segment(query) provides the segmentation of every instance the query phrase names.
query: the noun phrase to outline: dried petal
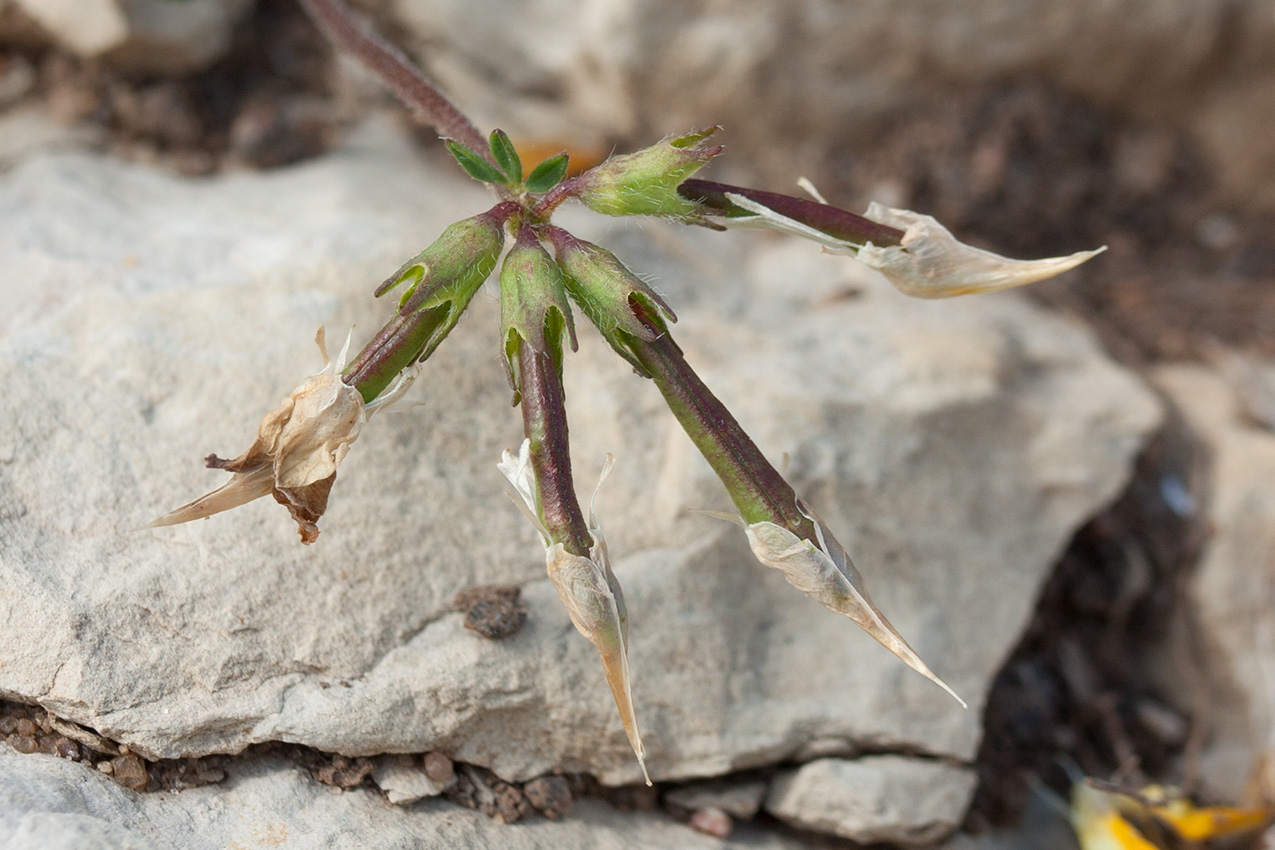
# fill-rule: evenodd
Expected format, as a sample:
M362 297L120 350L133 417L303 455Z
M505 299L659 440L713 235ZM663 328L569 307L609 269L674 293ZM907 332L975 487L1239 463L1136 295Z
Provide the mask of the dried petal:
M548 533L538 515L539 497L530 460L530 439L524 439L517 456L507 449L502 452L502 459L498 464L498 469L508 479L514 490L510 497L523 511L537 528L544 545L548 546Z
M539 518L540 497L530 456L530 439L524 439L517 456L505 449L498 467L510 482L516 494L515 500L536 526L546 547L547 573L578 632L593 644L598 652L627 736L638 760L647 784L651 784L645 763L645 753L637 723L627 659L628 620L622 589L610 566L606 543L594 511L597 489L590 503L589 529L592 542L588 557L570 554L561 543L549 544L549 534ZM597 483L599 488L613 466L614 458L609 455Z
M942 225L932 217L906 210L892 209L873 202L865 214L867 219L905 230L901 246L881 248L869 245L856 252L860 261L884 274L899 290L912 297L935 298L993 291L1029 284L1055 276L1073 268L1106 250L1105 246L1094 250L1078 252L1068 256L1034 260L1015 260L961 243Z
M915 670L938 684L964 707L969 707L958 695L931 671L871 600L863 580L844 549L805 505L799 503L800 509L814 522L819 544L799 537L787 529L772 522L760 522L746 525L746 533L753 553L764 565L780 570L789 583L834 612L847 616L886 648Z
M1062 273L1105 251L1105 247L1061 257L1033 260L1015 260L962 243L933 217L906 210L893 209L873 202L865 213L867 220L903 230L901 245L884 247L854 244L783 215L752 199L735 193L727 193L726 197L733 204L756 215L722 219L722 223L735 227L773 229L815 241L832 253L849 254L885 275L896 288L909 296L929 299L1001 290L1040 281Z
M325 359L325 369L307 380L261 420L255 441L241 456L227 461L211 454L205 465L234 473L232 480L216 490L151 522L152 527L172 525L210 516L268 494L286 507L297 524L303 543L312 543L319 533L316 523L325 511L337 468L358 436L367 414L361 394L339 378L340 364L348 350L349 340L336 363L328 359L321 328L316 338Z
M547 572L577 631L593 644L598 652L627 736L641 767L646 784L652 784L645 766L645 753L637 723L627 659L627 612L620 586L609 565L605 544L596 539L589 557L570 555L560 543L550 547L546 553Z

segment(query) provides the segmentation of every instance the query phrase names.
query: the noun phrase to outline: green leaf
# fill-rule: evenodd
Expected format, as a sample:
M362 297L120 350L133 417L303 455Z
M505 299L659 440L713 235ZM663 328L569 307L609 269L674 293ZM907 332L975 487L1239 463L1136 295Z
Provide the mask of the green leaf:
M474 151L454 141L449 140L444 143L448 150L466 172L473 178L481 182L508 185L508 178Z
M526 180L526 189L532 193L540 193L548 191L561 182L566 173L568 166L568 156L565 152L542 161L536 166Z
M519 185L522 181L522 167L521 160L513 144L506 133L502 130L497 129L492 132L489 138L489 144L492 155L496 162L508 177L511 185Z

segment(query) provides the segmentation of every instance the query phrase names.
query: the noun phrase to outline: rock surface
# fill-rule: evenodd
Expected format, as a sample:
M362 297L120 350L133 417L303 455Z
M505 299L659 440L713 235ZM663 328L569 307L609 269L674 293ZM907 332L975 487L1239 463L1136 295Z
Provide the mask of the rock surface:
M152 757L235 752L252 743L281 739L351 756L435 750L517 781L553 771L586 771L613 785L640 777L592 647L576 634L543 573L543 555L531 526L505 498L494 462L522 436L498 359L496 298L482 293L400 408L373 419L344 463L317 544L304 548L282 508L267 499L187 527L143 529L151 518L221 483L221 472L200 470L204 454L241 452L263 414L321 363L310 339L321 324L335 341L353 320L363 341L389 312L368 291L450 221L483 209L491 199L475 185L419 164L399 134L375 123L325 159L279 172L192 181L81 154L35 157L0 178L0 281L9 309L1 323L0 540L0 696L38 703ZM567 217L561 222L584 237L604 239L640 272L653 273L682 317L675 334L695 365L771 457L789 456L789 476L854 554L879 604L916 649L972 706L967 713L841 618L818 607L754 561L738 528L689 510L726 508L726 495L650 387L586 331L566 367L578 487L587 496L607 451L620 457L597 502L630 612L633 688L652 774L658 779L705 777L789 759L896 749L970 761L990 680L1029 614L1038 585L1075 528L1118 492L1159 408L1136 379L1104 358L1088 331L1011 295L930 304L906 299L851 262L790 241ZM452 604L458 591L478 584L522 584L528 623L500 642L467 631Z
M503 826L485 816L444 801L430 801L403 808L390 805L374 791L364 788L341 792L313 781L302 771L279 759L253 757L242 760L225 783L188 790L178 794L138 794L122 788L108 778L48 755L22 756L0 743L0 845L9 850L213 850L271 846L381 849L408 846L425 850L556 850L563 847L608 850L636 847L664 847L691 850L798 850L802 843L741 828L727 843L704 836L659 814L620 813L599 801L578 802L568 819L554 823L540 818Z
M621 0L540 0L511 7L500 0L383 0L397 23L417 35L421 57L454 95L480 113L484 124L561 142L600 141L604 150L615 136L646 138L714 123L727 125L733 150L787 184L800 174L792 164L817 162L812 153L854 134L868 140L888 121L961 87L1011 79L1041 79L1141 120L1167 121L1195 132L1206 146L1232 195L1275 206L1275 146L1267 132L1275 109L1275 21L1265 0L1085 0L1064 4L1043 0L873 0L851 3L822 0L800 3L663 0L639 4ZM581 135L560 139L563 126Z
M253 5L253 0L185 0L179 3L168 0L0 0L0 7L10 4L34 21L40 32L61 48L86 58L101 58L109 64L131 71L177 73L200 69L212 63L229 47L233 28Z
M1243 392L1219 374L1203 366L1174 365L1157 369L1155 380L1182 413L1187 425L1204 444L1210 460L1204 491L1209 494L1203 509L1212 534L1189 581L1184 612L1199 637L1195 649L1201 693L1175 692L1192 710L1202 711L1211 733L1200 760L1201 776L1216 799L1239 800L1260 754L1275 749L1275 580L1275 434L1244 417Z
M961 822L978 780L973 770L939 762L896 756L867 756L852 760L828 758L816 760L776 777L764 802L766 811L797 827L838 835L862 843L890 842L907 845L929 844L950 834Z
M743 820L752 819L760 809L767 790L767 784L761 780L751 781L719 781L695 784L671 790L664 795L665 802L689 811L706 808L718 809L733 818Z

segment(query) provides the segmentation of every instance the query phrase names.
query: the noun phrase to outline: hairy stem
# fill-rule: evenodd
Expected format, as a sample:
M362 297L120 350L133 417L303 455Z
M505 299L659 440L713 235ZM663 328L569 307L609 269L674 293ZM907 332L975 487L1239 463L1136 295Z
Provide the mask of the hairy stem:
M904 235L903 231L875 222L864 217L833 206L786 195L691 178L678 186L679 195L718 211L727 219L756 215L731 203L727 195L736 194L768 207L778 213L836 238L860 245L870 242L879 247L898 246Z
M452 139L471 149L495 165L485 137L460 111L410 60L357 17L339 0L300 0L301 5L332 43L347 51L376 76L442 137Z
M720 400L716 398L687 363L680 349L667 333L651 342L626 334L625 341L637 359L653 379L674 415L723 483L746 523L768 521L784 526L802 539L816 540L814 523L798 510L796 493L768 461Z
M401 371L433 352L427 346L433 338L435 349L440 339L434 339L440 328L444 326L448 316L448 305L444 305L397 315L387 323L359 353L343 373L342 380L359 391L365 403L369 403L383 392Z
M540 499L541 519L552 543L561 543L569 554L588 557L592 540L575 493L569 453L568 427L565 408L565 394L559 365L550 351L537 351L524 341L518 352L520 390L525 434L530 442L530 458Z

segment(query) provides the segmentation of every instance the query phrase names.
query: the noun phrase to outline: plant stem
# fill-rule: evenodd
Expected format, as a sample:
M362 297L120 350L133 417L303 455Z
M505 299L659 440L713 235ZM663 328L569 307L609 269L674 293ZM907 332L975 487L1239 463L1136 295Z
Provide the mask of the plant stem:
M359 353L343 373L342 380L359 391L365 403L369 403L382 393L402 370L433 352L425 348L447 320L449 307L444 305L397 315L387 323Z
M592 540L575 493L569 453L568 425L565 408L565 393L559 366L551 352L560 346L560 341L550 345L546 351L537 351L524 340L519 347L519 378L525 435L530 442L530 458L540 499L541 520L550 537L550 543L561 543L569 554L588 557Z
M469 119L406 57L349 10L341 0L300 0L301 5L331 42L347 51L376 76L442 137L452 139L466 146L495 166L496 164L489 150L487 140Z
M674 415L723 483L746 523L768 521L786 527L800 538L816 540L815 524L798 509L795 491L768 461L720 400L716 398L691 368L669 334L649 342L625 333L625 341L637 359L651 376Z
M727 197L728 193L742 196L768 207L778 213L836 238L859 245L871 242L878 247L896 246L901 244L905 232L833 206L786 195L691 178L680 184L678 191L683 197L719 211L727 218L740 218L756 215L731 203Z

